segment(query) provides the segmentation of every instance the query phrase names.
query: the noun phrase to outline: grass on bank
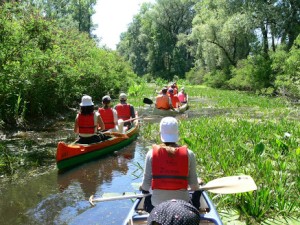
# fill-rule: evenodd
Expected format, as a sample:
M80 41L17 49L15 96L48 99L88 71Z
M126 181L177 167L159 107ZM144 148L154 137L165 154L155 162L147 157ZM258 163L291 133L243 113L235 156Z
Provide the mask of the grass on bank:
M243 174L247 174L253 177L258 187L257 191L242 194L226 195L212 195L214 203L223 213L221 214L225 224L232 220L233 216L226 220L226 215L235 211L239 220L247 224L294 224L295 221L300 224L299 212L300 208L299 194L300 190L300 143L299 108L291 105L284 98L272 98L264 96L259 96L233 91L223 91L197 86L185 87L191 99L190 103L191 107L189 113L193 116L188 119L180 119L180 129L181 143L189 146L196 154L198 166L198 175L207 182L219 177ZM158 124L144 124L140 136L154 143L160 141L157 134ZM203 110L209 113L203 114ZM218 111L225 108L228 110Z

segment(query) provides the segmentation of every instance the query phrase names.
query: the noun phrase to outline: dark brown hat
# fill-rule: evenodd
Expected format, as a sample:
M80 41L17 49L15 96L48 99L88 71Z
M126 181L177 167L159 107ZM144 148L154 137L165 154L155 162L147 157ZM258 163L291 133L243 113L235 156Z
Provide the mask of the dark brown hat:
M183 200L178 200L173 199L173 200L166 201L156 206L151 212L148 218L147 225L152 225L153 221L163 225L199 225L200 221L200 216L199 212L194 206L187 202Z

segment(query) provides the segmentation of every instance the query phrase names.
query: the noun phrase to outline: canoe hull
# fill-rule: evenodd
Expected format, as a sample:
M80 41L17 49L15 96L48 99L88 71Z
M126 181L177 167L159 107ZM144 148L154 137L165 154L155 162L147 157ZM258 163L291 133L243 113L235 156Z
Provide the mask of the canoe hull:
M59 142L57 148L56 156L57 168L60 170L65 170L80 164L100 157L113 152L117 151L133 142L137 138L138 134L138 125L129 130L124 134L120 134L115 136L105 141L98 143L88 145L78 144L67 144L63 142Z
M176 115L184 113L188 108L188 104L187 103L183 105L179 108L174 111L172 110L164 110L155 108L153 109L153 113L154 115L169 116L176 116Z
M205 191L203 191L200 198L200 205L201 205L199 210L200 214L200 225L202 224L209 225L223 225L223 224L215 207L208 195ZM123 225L146 225L147 223L147 219L149 215L147 212L143 211L143 206L144 200L145 199L141 198L135 200L133 205L127 217L124 221Z

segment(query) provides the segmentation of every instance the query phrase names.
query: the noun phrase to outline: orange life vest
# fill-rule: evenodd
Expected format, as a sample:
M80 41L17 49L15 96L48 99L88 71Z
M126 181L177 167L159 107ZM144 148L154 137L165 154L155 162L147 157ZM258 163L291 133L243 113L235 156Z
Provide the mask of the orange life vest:
M96 126L94 120L94 113L86 115L79 113L77 120L78 120L79 133L86 134L94 134Z
M167 95L160 95L156 97L156 108L161 109L166 109L166 110L170 109L169 100L169 96Z
M183 146L176 149L174 155L170 156L168 152L163 148L157 145L153 145L152 162L152 189L171 190L188 189L188 170L189 172L188 163L188 151L186 146Z
M107 109L102 108L98 108L100 109L98 110L105 125L105 130L111 129L115 127L113 111L111 108L105 108Z
M115 108L117 112L119 120L120 119L126 120L130 119L131 115L130 109L130 105L128 104L124 104L118 103L120 104L117 104Z

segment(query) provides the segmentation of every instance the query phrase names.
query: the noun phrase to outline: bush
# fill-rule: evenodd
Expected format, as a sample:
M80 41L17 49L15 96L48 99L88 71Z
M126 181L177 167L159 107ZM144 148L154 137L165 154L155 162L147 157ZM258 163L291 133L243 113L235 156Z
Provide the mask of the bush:
M4 4L0 9L0 114L0 121L3 121L7 124L15 124L19 122L38 118L52 116L60 111L64 111L67 107L74 106L81 98L82 94L88 94L92 96L94 100L101 100L102 96L108 93L112 95L118 96L120 91L126 91L132 82L136 77L129 65L119 56L114 52L98 48L94 40L91 39L87 33L80 32L71 28L61 28L60 24L56 21L46 20L40 12L35 9L30 7L23 9L20 4Z
M292 47L289 52L284 51L284 46L271 56L273 61L272 66L273 71L277 74L275 82L275 87L277 88L277 92L283 96L287 96L298 101L300 98L300 47L299 49L300 43L300 34L295 41Z
M260 55L256 55L254 56L250 56L246 59L239 61L236 68L232 68L231 73L232 71L232 77L227 83L230 88L235 89L251 91L259 91L266 88L270 87L272 83L271 72L271 68L270 61L266 59Z
M225 72L218 70L212 72L205 74L205 75L203 79L205 84L208 86L215 88L221 88L225 87L227 79L228 79L226 74L225 73Z

